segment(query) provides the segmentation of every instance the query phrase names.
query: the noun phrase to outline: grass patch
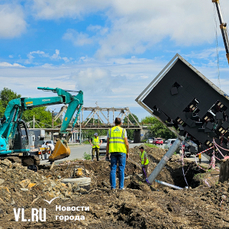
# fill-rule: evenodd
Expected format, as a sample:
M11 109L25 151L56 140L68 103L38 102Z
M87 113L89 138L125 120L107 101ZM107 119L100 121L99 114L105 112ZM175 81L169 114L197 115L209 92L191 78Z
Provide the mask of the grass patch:
M145 143L146 146L153 148L159 148L157 146L153 144Z
M84 141L83 144L90 144L90 142L88 141Z
M84 159L87 160L91 160L91 155L85 152L84 153Z
M194 175L194 178L197 179L204 179L205 178L207 173L205 172L203 173L198 173Z

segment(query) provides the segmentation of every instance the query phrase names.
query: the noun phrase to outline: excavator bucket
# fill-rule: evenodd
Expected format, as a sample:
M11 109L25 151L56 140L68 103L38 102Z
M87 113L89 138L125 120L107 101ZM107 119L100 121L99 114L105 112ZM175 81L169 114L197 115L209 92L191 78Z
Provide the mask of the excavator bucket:
M67 142L63 142L60 140L58 140L55 146L55 148L53 152L49 157L49 161L53 162L53 161L65 158L69 156L70 154L70 149L67 144Z

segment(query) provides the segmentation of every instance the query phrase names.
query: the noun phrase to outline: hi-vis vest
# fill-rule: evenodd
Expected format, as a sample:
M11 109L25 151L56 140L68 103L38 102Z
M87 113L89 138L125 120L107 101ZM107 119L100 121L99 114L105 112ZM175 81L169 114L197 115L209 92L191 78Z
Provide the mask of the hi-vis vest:
M125 131L127 131L119 126L114 126L113 128L109 129L108 135L109 137L109 153L119 152L122 153L127 153L127 151L124 139L125 137Z
M143 165L147 165L149 162L147 153L144 151L141 153L140 151L141 163ZM146 156L146 161L144 164L145 158L145 154Z
M99 143L100 145L100 141L99 137L95 138L95 136L92 140L92 144L93 144L92 148L100 148Z

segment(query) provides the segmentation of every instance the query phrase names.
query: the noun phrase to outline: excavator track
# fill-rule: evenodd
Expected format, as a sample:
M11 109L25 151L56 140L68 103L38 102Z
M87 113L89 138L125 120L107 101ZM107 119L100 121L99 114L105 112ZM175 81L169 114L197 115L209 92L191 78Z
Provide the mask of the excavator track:
M40 164L40 160L38 156L34 155L35 156L27 156L22 158L22 165L25 166L38 165Z
M11 161L13 163L20 163L21 164L22 162L21 158L17 156L2 156L1 155L0 160L4 160L7 159Z

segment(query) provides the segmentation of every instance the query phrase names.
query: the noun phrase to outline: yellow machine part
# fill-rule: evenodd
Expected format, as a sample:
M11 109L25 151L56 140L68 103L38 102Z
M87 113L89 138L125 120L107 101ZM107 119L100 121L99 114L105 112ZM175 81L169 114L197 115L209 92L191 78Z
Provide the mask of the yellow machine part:
M58 140L55 146L55 148L53 152L49 157L49 161L53 161L65 158L69 156L70 154L70 149L67 144L68 143L63 142L60 140Z
M81 175L82 177L83 173L82 168L78 168L76 172L75 171L76 176L80 177Z

